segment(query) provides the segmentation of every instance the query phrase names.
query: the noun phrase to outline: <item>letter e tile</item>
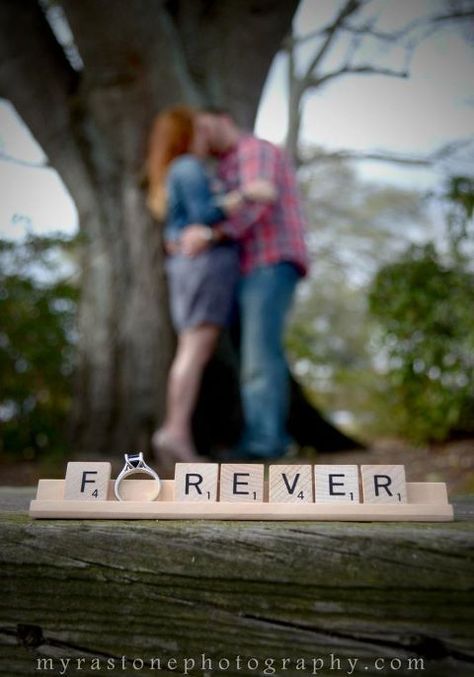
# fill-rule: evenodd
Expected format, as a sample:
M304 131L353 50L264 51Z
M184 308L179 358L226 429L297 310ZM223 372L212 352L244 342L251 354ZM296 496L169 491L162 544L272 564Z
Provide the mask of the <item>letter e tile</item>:
M222 464L220 467L220 501L231 502L263 502L264 473L264 464Z
M348 502L359 503L359 477L357 465L325 465L321 464L314 467L315 477L315 502L319 503Z

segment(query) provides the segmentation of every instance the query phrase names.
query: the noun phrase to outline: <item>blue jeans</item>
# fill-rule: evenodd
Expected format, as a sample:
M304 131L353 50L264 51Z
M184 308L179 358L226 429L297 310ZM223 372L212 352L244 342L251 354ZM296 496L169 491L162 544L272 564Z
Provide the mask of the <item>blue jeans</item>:
M240 452L258 458L275 458L285 453L289 440L286 427L289 403L289 384L288 369L283 346L285 323L300 274L295 266L288 262L280 262L275 264L259 267L241 279L239 293L241 324L241 384L244 419L244 430L240 445Z

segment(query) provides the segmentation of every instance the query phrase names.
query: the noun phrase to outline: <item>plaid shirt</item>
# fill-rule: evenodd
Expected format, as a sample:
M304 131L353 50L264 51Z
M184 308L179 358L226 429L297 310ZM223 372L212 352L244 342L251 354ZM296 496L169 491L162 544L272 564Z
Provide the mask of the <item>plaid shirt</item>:
M302 275L306 274L308 267L308 256L304 236L304 219L297 188L295 174L284 152L274 145L249 134L242 134L235 147L220 157L217 170L217 178L223 184L226 191L237 189L255 179L267 179L275 185L278 195L276 202L271 204L248 202L235 214L218 226L228 236L239 241L241 248L241 267L244 275L258 266L271 264L283 261L289 261L296 264Z

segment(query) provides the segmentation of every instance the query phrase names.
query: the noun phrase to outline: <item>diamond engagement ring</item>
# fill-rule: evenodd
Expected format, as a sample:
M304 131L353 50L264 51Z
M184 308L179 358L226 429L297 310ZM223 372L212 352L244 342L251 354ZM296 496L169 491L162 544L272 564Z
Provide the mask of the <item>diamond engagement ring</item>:
M122 501L124 500L120 494L120 485L123 479L134 474L144 473L149 475L154 479L156 484L154 494L146 499L152 501L156 499L160 492L161 486L161 482L157 473L147 465L143 458L143 453L141 452L137 454L124 454L125 464L115 481L114 490L117 500Z

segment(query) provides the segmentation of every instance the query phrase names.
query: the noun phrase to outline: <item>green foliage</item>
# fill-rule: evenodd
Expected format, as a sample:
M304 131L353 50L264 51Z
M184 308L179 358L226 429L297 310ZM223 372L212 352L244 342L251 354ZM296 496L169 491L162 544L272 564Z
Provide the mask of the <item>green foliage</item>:
M315 402L329 415L336 414L336 420L350 424L350 431L364 437L373 423L379 376L374 372L369 348L373 329L367 318L367 288L378 269L391 261L408 244L412 232L426 231L428 225L423 200L419 193L362 181L347 162L339 161L314 167L303 176L303 192L310 230L308 239L311 250L313 265L311 274L300 287L298 300L287 340L287 344L296 372Z
M466 253L465 248L467 244L474 244L474 179L466 177L456 176L451 178L446 189L444 197L448 207L446 218L451 257L461 265L468 263L468 258L472 255L472 251Z
M74 323L78 292L75 284L67 280L61 270L64 266L67 253L72 251L75 243L60 237L29 237L20 244L0 240L0 380L1 384L0 399L1 452L31 459L43 454L62 453L66 444L66 425L71 399L71 381L73 369Z
M450 181L446 193L446 197L450 202L452 206L459 205L464 213L464 221L467 224L474 214L474 178L459 176L453 176Z
M375 340L380 349L386 380L383 404L390 413L390 425L392 432L399 432L413 440L421 442L432 439L444 439L455 430L474 431L474 276L468 261L461 253L469 232L468 228L473 209L472 195L469 199L465 188L473 183L464 179L461 192L459 177L451 181L447 195L451 206L447 226L451 258L443 257L433 244L409 248L398 261L382 268L375 277L369 297L370 312L380 325L380 332ZM458 227L452 230L454 219Z
M474 359L473 234L474 191L472 179L461 177L451 179L435 203L437 214L442 216L444 227L434 229L429 217L429 204L421 193L362 182L345 162L316 168L305 176L303 186L311 229L309 235L314 263L312 274L302 286L287 344L296 370L314 400L329 414L337 413L337 420L350 422L351 431L367 438L387 435L402 436L421 443L430 439L443 439L456 430L472 430L474 426ZM428 241L430 232L437 234L437 245L413 246L412 241Z

